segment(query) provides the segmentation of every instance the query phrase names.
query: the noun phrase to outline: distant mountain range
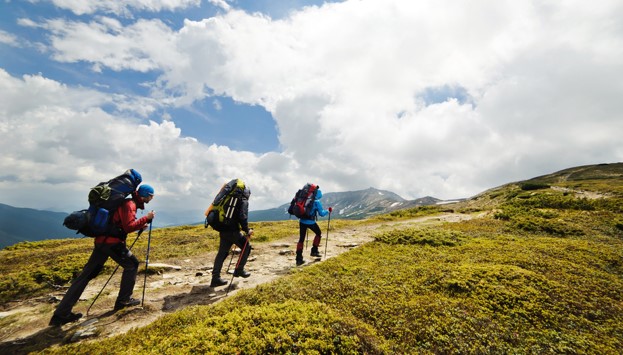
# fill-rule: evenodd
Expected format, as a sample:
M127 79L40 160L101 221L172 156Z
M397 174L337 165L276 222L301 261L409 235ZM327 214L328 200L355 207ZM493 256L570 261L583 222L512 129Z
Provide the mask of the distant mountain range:
M50 239L56 239L67 238L76 236L75 232L68 229L62 225L64 219L68 213L46 211L27 208L18 208L0 203L0 248L24 241L36 241Z
M332 214L332 218L357 219L362 219L374 215L388 213L397 210L426 205L433 205L442 201L433 197L425 197L412 200L406 200L393 192L371 188L365 190L325 193L320 201L325 209L331 206L335 210ZM291 218L287 211L290 204L289 202L276 208L249 212L249 221L255 221L286 220Z
M83 237L61 225L68 213L46 211L27 208L18 208L0 203L0 248L24 241L31 241L77 237ZM374 215L386 213L396 210L439 203L441 200L431 197L426 197L413 200L406 200L392 192L370 188L365 190L327 193L323 195L321 202L325 208L334 207L333 218L362 219ZM249 212L249 220L253 222L286 220L296 218L287 213L289 202L276 208L252 211ZM180 214L184 220L177 218L174 214L159 210L158 214L160 226L167 226L202 223L204 221L188 222L190 216L196 215L201 216L203 212L187 212Z

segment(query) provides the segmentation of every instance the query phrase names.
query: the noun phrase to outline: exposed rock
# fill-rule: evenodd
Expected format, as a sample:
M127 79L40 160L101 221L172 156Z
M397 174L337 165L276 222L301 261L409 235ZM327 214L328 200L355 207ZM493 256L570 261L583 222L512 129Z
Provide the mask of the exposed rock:
M340 244L336 245L339 247L350 248L352 248L356 247L360 244L356 243L350 243L346 244Z
M180 270L183 268L180 266L167 264L161 263L152 263L148 265L150 266L149 267L157 268L161 268L167 270Z
M290 244L284 243L274 243L270 245L271 247L276 248L285 248L290 247Z
M156 282L151 282L149 285L149 287L153 289L163 287L165 283L164 281L154 281Z
M97 336L99 332L95 326L91 326L93 327L87 327L84 329L79 330L74 333L70 338L70 342L76 342L83 339L92 337Z

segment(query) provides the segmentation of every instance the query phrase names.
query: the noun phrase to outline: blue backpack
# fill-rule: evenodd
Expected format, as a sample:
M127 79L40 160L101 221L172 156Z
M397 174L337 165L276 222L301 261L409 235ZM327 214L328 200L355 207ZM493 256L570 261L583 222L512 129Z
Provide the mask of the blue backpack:
M140 173L133 169L128 169L125 173L106 182L101 182L90 190L88 197L89 205L88 209L73 212L65 218L63 225L86 236L93 237L104 235L113 236L124 236L125 234L119 226L115 226L111 223L112 217L117 208L126 200L127 196L136 190L142 181Z

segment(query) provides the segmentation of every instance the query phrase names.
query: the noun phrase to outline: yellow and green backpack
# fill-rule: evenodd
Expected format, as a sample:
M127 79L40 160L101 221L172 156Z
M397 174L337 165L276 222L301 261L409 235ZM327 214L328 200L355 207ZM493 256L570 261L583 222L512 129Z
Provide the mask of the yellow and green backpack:
M234 215L235 217L239 203L244 198L248 198L245 194L245 183L240 179L234 179L223 185L213 202L204 213L206 217L204 227L206 228L210 226L217 231L221 231L226 227L235 223Z

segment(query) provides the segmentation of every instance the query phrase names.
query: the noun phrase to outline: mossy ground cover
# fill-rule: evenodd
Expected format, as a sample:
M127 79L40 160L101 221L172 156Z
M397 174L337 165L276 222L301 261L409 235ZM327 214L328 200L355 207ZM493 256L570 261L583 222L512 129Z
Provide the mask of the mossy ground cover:
M230 303L223 303L210 307L194 306L161 319L156 327L149 327L133 330L121 337L96 343L67 345L59 349L49 349L45 353L81 353L174 354L186 353L209 354L246 354L299 353L324 354L331 353L358 354L382 351L382 344L375 344L376 335L373 328L351 317L346 317L321 302L305 302L291 300L284 302L258 306L240 304L235 307Z
M70 351L152 353L196 352L257 353L546 353L617 354L623 346L623 232L616 224L622 218L618 198L588 201L548 190L520 190L496 192L503 201L488 217L434 227L404 226L378 232L375 241L317 265L296 269L289 275L274 282L243 291L215 306L199 306L166 316L147 327L101 342L54 349L60 353Z
M412 208L393 211L393 212L372 217L368 220L369 222L378 221L392 221L410 219L421 217L428 216L441 213L444 209L442 207L434 205L428 206L420 206Z

